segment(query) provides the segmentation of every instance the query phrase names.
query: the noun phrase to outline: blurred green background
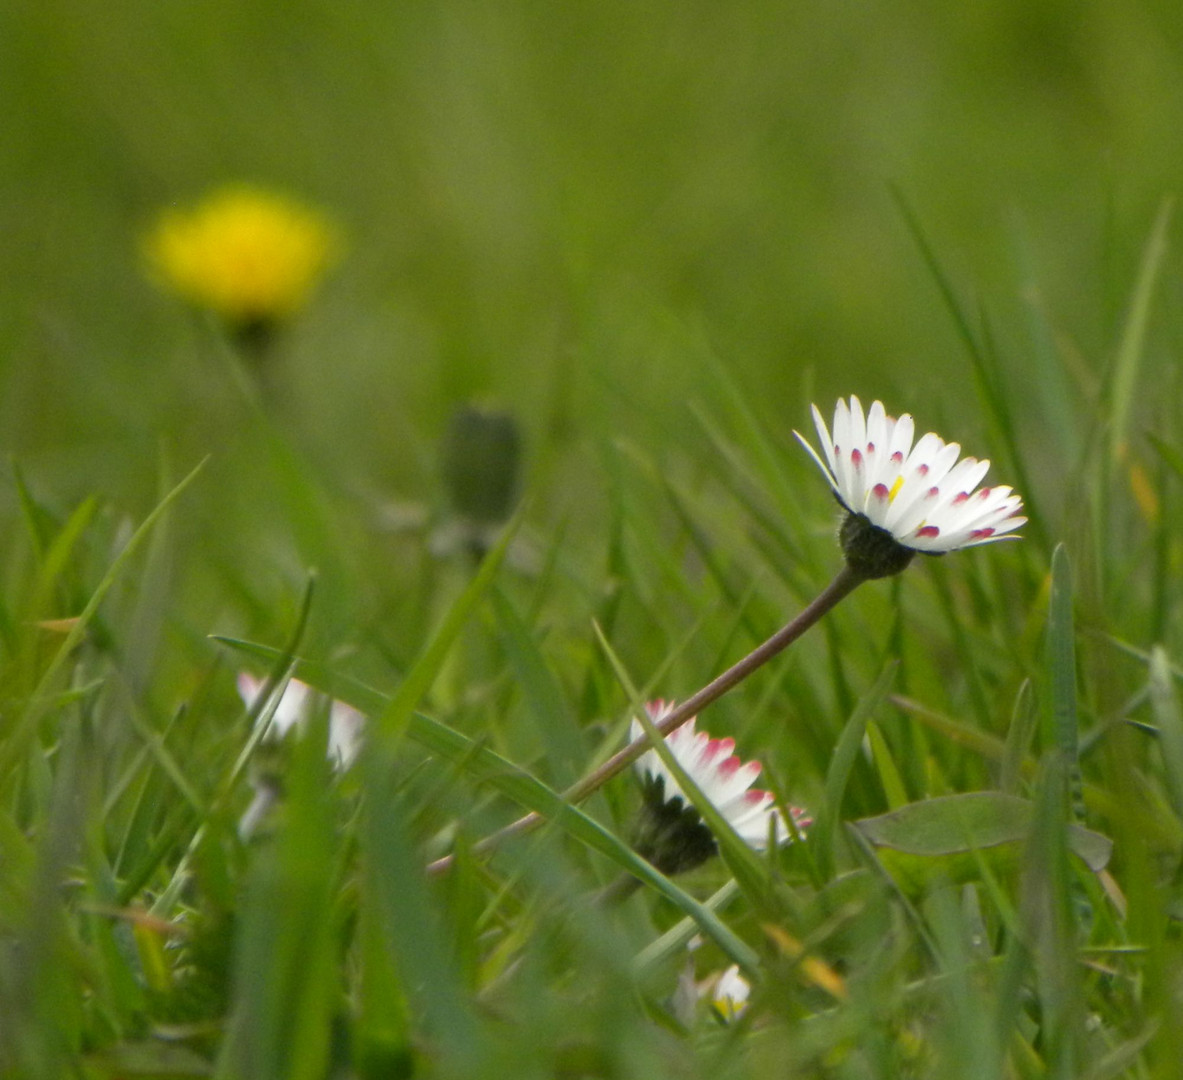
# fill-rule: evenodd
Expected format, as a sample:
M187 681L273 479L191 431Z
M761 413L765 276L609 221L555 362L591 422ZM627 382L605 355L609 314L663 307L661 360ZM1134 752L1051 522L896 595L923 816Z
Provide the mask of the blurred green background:
M808 402L856 391L979 444L984 434L966 352L892 189L913 209L967 310L988 312L1003 379L1020 405L1019 430L1047 496L1056 498L1061 453L1042 437L1046 423L1078 423L1045 412L1065 391L1087 397L1113 351L1138 259L1156 211L1183 167L1183 18L1174 2L1005 1L970 5L912 2L550 3L83 3L10 0L0 7L0 433L35 483L65 503L95 491L139 512L157 493L163 448L177 470L212 452L216 491L200 529L205 543L242 556L253 523L291 510L247 464L259 455L215 335L145 277L137 244L159 210L245 179L305 199L342 223L348 254L283 340L271 413L324 489L369 500L357 523L368 529L375 499L437 499L439 440L454 405L471 398L499 401L522 421L536 519L593 524L601 507L599 447L619 436L664 461L693 463L709 452L686 403L710 410L717 383L704 375L704 357L727 368L792 455L790 429L808 424ZM293 563L324 562L318 539L305 537ZM1153 378L1172 342L1153 338L1145 360ZM1169 263L1164 288L1179 295L1178 263ZM330 532L343 507L328 506Z
M809 404L856 392L995 459L990 481L1016 485L1032 517L1022 542L959 555L871 587L709 714L709 731L736 736L773 786L832 825L940 794L1000 786L1023 791L1024 741L1073 696L1067 579L1075 572L1081 719L1056 728L1059 750L1084 746L1089 821L1116 839L1114 870L1131 912L1092 894L1094 962L1074 963L1068 933L1023 967L1023 933L998 944L1024 898L983 890L1006 978L986 995L965 957L981 943L976 909L933 908L944 968L886 891L858 904L847 935L826 895L840 829L784 854L804 911L786 926L827 962L848 965L853 1006L836 1013L786 966L768 982L789 1021L761 1050L754 1076L774 1074L810 1031L821 1075L901 1075L857 1070L859 1051L905 1058L936 1029L958 1065L975 1057L942 1007L1003 1056L1044 1006L1038 1051L1059 1071L1053 1006L1063 984L1080 990L1079 1026L1122 1052L1161 1031L1157 1059L1178 1067L1177 888L1183 749L1164 764L1142 727L1175 723L1169 658L1178 657L1181 263L1144 254L1183 171L1183 13L1176 0L588 2L208 2L0 0L0 447L17 462L0 483L0 682L6 734L14 819L0 840L36 838L41 893L8 890L38 952L13 979L0 967L0 1011L24 1010L25 1056L58 1077L57 1029L76 1033L68 1052L131 1046L197 982L210 1062L223 1029L249 1050L255 1024L282 1064L288 1023L321 1040L344 1015L360 1046L387 1033L384 926L398 930L407 986L429 988L427 1034L489 990L521 1024L505 1054L539 1061L587 1046L610 1064L562 1075L689 1075L663 1026L634 1011L627 963L673 915L661 906L613 929L570 921L571 899L614 874L580 844L509 852L488 878L468 854L441 925L455 940L462 974L432 964L446 952L397 907L436 899L414 871L419 861L503 824L511 810L474 774L413 751L397 761L398 799L387 799L384 758L361 783L375 812L358 843L391 883L352 892L354 820L328 859L355 782L330 790L319 749L301 751L280 852L299 904L273 904L271 848L236 845L233 819L250 797L238 768L249 725L229 675L245 658L207 635L290 642L311 566L320 573L300 654L385 692L426 679L422 708L559 787L618 739L627 704L591 620L646 694L683 697L796 612L838 568L833 500L791 431L810 432ZM279 338L259 386L219 328L149 280L140 245L160 212L241 180L303 200L340 224L345 256ZM498 575L438 670L419 658L472 577L474 561L447 546L444 434L460 404L494 402L519 420L528 511ZM160 963L161 1001L139 999L140 968L106 945L106 909L147 899L174 920L192 900L221 950L197 977ZM63 880L75 881L73 831L85 839L95 941L48 963ZM116 582L107 568L153 505L206 455L211 459ZM1051 548L1061 539L1058 653L1043 661ZM589 811L624 834L634 792L608 785ZM71 979L97 956L115 989L74 1001ZM915 978L949 973L960 990L908 1004ZM700 1075L744 1075L729 1034ZM879 723L874 761L854 753L868 699ZM898 660L900 698L880 707L877 675ZM188 859L205 835L213 852L183 899ZM417 1016L389 1040L425 1053ZM853 1071L830 1073L829 1048L850 1044ZM114 581L91 623L67 620ZM504 935L486 955L484 906ZM363 921L352 941L336 925L356 907ZM312 988L302 1014L287 1007L297 987ZM742 932L764 941L748 911L737 912ZM355 955L365 957L354 1015Z

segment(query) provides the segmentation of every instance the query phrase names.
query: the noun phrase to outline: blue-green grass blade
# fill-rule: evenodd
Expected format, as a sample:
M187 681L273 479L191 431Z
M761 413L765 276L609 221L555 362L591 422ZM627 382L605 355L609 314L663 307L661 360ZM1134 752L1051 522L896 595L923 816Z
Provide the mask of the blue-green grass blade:
M404 793L396 790L396 768L390 744L370 745L361 763L366 798L361 827L363 869L360 901L376 924L369 947L379 946L382 954L369 957L368 962L388 968L384 973L374 972L370 975L389 985L392 969L414 1009L421 1010L429 1034L439 1045L441 1057L457 1075L471 1069L480 1056L486 1039L463 984L462 974L448 943L439 905L429 890L423 861L407 829L412 812Z
M413 1075L414 1065L411 1018L407 992L389 956L391 944L385 931L383 916L376 903L362 903L358 909L356 937L359 969L356 985L357 1003L357 1019L353 1034L354 1058L359 1074L368 1077Z
M962 905L958 905L954 887L943 882L932 890L925 905L930 928L935 942L942 981L938 1007L942 1010L944 1021L939 1027L948 1074L955 1074L967 1080L994 1080L999 1074L1001 1050L994 1037L989 1012L983 1005L979 971L968 940L970 929Z
M1049 1068L1049 1075L1060 1080L1075 1080L1083 1066L1082 987L1077 958L1077 934L1073 908L1073 881L1068 857L1069 795L1070 776L1067 757L1054 745L1043 757L1043 767L1035 794L1035 813L1026 856L1023 882L1027 940L1032 944L1039 977L1037 983L1041 1006L1041 1041Z
M642 983L650 973L664 966L675 956L684 955L689 942L701 930L695 920L686 916L639 952L633 960L631 969ZM741 892L738 882L732 877L704 902L704 908L712 912L718 912Z

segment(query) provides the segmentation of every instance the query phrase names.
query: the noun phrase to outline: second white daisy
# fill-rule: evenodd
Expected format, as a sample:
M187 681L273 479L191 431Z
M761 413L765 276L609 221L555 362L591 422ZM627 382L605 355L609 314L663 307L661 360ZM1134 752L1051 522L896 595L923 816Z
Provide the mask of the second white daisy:
M792 841L793 835L776 805L772 793L752 787L762 770L759 761L742 762L734 753L734 739L713 739L708 733L696 731L694 717L664 738L676 761L734 830L754 850L765 850L771 836L778 845ZM704 862L717 851L716 841L676 779L654 749L647 750L635 763L642 780L644 802L636 840L637 851L665 873L680 873ZM659 723L674 708L673 704L659 701L645 706L653 723ZM804 810L790 808L799 834L811 823ZM644 734L640 722L633 720L630 737L635 741Z

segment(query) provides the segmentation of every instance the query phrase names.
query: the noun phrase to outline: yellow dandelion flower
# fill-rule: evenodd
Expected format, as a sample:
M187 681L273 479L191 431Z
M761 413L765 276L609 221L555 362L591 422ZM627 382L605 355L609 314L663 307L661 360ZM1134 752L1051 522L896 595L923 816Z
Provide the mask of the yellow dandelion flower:
M216 191L190 209L171 209L163 212L144 240L144 255L160 283L194 305L212 311L237 331L270 326L298 311L335 257L339 243L334 229L320 213L288 198L239 184Z

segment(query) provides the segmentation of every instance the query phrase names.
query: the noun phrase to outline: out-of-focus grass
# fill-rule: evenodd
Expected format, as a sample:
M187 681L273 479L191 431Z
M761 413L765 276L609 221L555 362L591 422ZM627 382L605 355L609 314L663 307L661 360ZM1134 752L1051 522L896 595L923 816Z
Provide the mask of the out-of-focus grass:
M0 8L0 429L15 464L0 501L0 1076L66 1076L1171 1076L1180 1058L1180 496L1178 264L1171 250L1183 21L1169 4L919 5L353 5L46 5L20 0ZM560 813L555 793L618 746L630 711L622 671L648 696L684 697L785 622L837 569L832 500L789 432L852 390L995 459L991 481L1021 483L1032 520L1022 541L918 563L898 579L869 585L702 719L765 763L767 786L818 819L812 836L769 857L720 859L674 882L638 865L627 844L637 793L620 777L574 813ZM259 182L313 202L341 222L349 246L337 271L279 337L260 384L216 327L154 290L139 262L139 240L158 208L237 179ZM288 642L303 678L369 712L377 732L357 768L339 777L323 758L324 723L278 754L286 794L255 836L238 835L258 756L232 674L274 667ZM445 495L440 440L455 405L490 397L518 416L526 448L521 522L481 572ZM891 850L851 822L973 791L1028 800L1035 824L988 850L962 843L943 817L941 855ZM754 981L751 1007L727 1025L686 990L735 959ZM530 807L554 821L488 854L478 840ZM594 899L626 869L644 877L637 894L615 908ZM1112 859L1099 873L1073 855L1096 845L1112 838ZM451 873L429 878L422 868L449 853Z

